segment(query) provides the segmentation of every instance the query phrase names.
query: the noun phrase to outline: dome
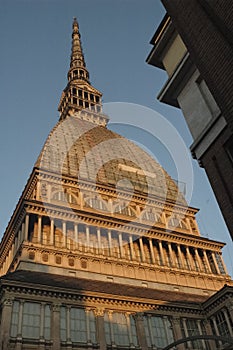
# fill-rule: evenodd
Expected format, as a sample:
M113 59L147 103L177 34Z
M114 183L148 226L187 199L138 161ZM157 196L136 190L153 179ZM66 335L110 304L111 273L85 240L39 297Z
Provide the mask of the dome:
M135 194L157 197L159 199L177 203L186 206L187 204L182 193L180 192L176 183L158 163L147 153L137 145L125 138L101 125L97 125L74 116L69 116L65 120L59 121L50 133L38 158L35 166L40 169L58 174L62 177L71 177L79 181L87 181L98 185L111 187L126 190L133 190Z

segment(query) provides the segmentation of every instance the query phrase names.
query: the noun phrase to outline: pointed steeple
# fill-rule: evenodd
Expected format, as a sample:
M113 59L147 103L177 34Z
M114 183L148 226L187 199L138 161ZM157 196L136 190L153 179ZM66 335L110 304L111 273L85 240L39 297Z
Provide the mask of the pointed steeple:
M68 75L68 80L76 79L86 80L89 84L89 74L86 68L86 67L81 41L81 35L80 35L78 23L76 18L74 18L73 23L72 43L72 47L70 65L70 69Z
M81 43L81 37L77 20L74 18L73 24L71 57L70 62L70 68L68 72L68 82L66 87L63 91L60 101L58 109L60 113L60 121L70 116L74 116L83 119L85 119L96 124L105 126L107 123L109 118L102 113L102 105L101 101L102 93L92 86L89 80L89 73L86 66Z

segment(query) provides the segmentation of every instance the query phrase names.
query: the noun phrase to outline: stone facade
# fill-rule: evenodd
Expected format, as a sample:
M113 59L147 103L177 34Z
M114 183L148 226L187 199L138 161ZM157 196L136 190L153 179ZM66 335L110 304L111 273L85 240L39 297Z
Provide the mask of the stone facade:
M188 206L176 183L148 154L128 140L107 129L108 117L102 113L101 93L91 86L82 51L78 24L74 19L71 61L67 86L63 92L59 108L61 118L48 137L8 225L0 246L0 291L1 308L0 349L10 350L109 349L163 349L173 342L188 338L188 342L177 345L176 349L222 349L231 344L233 317L233 285L222 260L221 249L225 244L201 237L195 218L197 210ZM133 185L133 191L121 182L126 176ZM93 151L100 145L97 152Z

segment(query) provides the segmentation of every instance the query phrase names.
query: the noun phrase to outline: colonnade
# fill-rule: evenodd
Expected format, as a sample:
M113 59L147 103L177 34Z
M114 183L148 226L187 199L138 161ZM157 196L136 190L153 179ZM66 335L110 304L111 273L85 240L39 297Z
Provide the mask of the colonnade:
M212 274L226 274L226 270L220 253L213 251L183 244L177 242L167 241L109 229L57 219L44 216L38 216L31 214L27 214L19 230L2 266L2 274L6 273L11 263L16 252L23 241L31 241L32 243L68 249L71 251L76 251L132 261L186 270L195 271Z
M39 216L27 214L19 232L15 239L10 255L11 257L23 240L28 240L34 243L68 249L72 251L79 251L121 259L170 267L193 271L198 271L206 273L221 274L225 274L226 272L222 258L220 254L210 250L201 249L197 247L174 242L151 238L114 230L107 229L99 227L50 218L43 216ZM218 255L216 260L216 253Z

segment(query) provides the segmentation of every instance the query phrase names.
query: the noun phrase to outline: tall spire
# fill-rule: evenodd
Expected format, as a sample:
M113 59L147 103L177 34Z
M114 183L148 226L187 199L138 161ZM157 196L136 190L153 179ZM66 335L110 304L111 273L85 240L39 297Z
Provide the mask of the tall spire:
M70 67L68 73L68 82L66 88L63 90L58 109L60 113L60 121L70 116L74 116L78 118L85 119L99 125L106 126L109 118L102 113L102 105L101 101L102 93L92 86L89 80L89 73L86 67L81 42L81 37L77 20L74 17L73 23L71 56L70 61Z
M86 80L89 84L89 74L86 68L86 66L83 52L81 42L81 35L80 35L78 23L76 18L74 18L73 22L72 43L71 57L70 64L70 69L68 73L68 80L77 79Z

